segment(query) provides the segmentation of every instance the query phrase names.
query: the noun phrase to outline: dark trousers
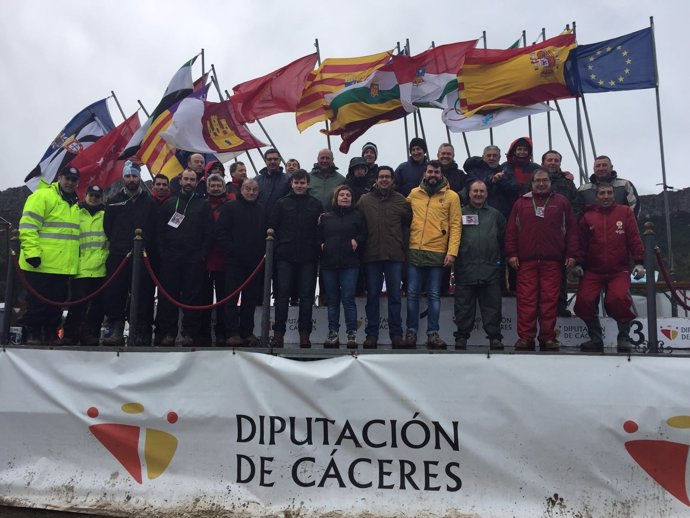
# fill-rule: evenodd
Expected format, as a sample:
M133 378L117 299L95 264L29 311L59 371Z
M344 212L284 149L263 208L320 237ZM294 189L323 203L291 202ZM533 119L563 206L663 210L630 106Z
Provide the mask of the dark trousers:
M239 295L230 300L224 307L227 336L238 336L245 338L253 334L255 325L254 316L256 308L262 297L264 269L261 269L241 292L241 298L239 308L238 303ZM254 270L255 266L246 267L226 264L225 269L225 280L228 294L233 293L246 281Z
M202 262L194 263L163 259L160 272L160 281L165 290L177 301L189 305L201 305L205 270ZM171 336L176 337L178 333L178 322L179 318L178 307L170 302L161 293L158 305L158 316L157 323L162 336ZM183 310L182 329L182 335L197 338L200 334L200 310Z
M489 339L501 339L502 301L500 282L497 278L495 282L470 285L456 285L456 290L454 304L454 313L457 326L456 338L469 338L474 327L477 303L478 301L482 320L483 328Z
M316 284L317 262L292 263L285 261L277 260L274 272L275 312L275 319L274 330L285 333L288 313L289 300L292 290L293 282L297 283L299 298L299 309L298 328L299 332L312 333L312 311L314 303L314 295Z
M401 279L404 263L391 261L378 261L365 264L367 279L367 300L365 308L367 319L365 332L367 336L379 337L380 309L380 299L384 278L386 283L388 303L388 325L390 337L401 337L403 333L402 329L401 304Z
M224 342L227 336L226 329L226 325L225 312L223 307L219 307L213 310L202 310L200 316L200 331L202 336L210 343L210 335L212 319L212 313L215 312L215 327L214 331L216 342ZM203 305L212 304L215 292L216 301L222 300L229 293L226 288L226 275L224 271L215 271L211 272L207 271L205 274L205 278L203 294Z
M100 334L100 329L104 315L103 306L103 293L81 304L70 306L63 328L65 338L77 340L82 337L89 336L98 338ZM92 277L90 278L76 278L71 280L70 287L72 300L78 300L93 293L103 285L104 277Z
M132 260L130 260L110 285L106 288L104 296L104 312L110 322L123 321L128 317L128 299L130 295L132 280ZM138 317L140 326L151 326L153 314L154 285L143 265L140 272L140 288ZM110 254L106 261L106 277L110 278L126 255Z
M62 321L62 307L44 303L27 291L26 299L27 309L24 319L26 324L31 331L37 331L43 328L47 330L47 340L57 338L57 329ZM52 301L61 302L65 301L68 296L69 275L24 271L25 276L29 284L44 297Z

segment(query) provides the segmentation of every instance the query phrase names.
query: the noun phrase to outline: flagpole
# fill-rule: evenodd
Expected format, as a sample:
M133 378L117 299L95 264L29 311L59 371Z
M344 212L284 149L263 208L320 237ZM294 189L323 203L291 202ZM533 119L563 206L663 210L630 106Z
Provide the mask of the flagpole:
M202 73L202 77L205 73L205 55L204 48L201 48L201 57Z
M112 90L111 89L111 94L122 116L125 121L126 119L126 117L124 112L114 91Z
M406 155L407 153L408 143L410 139L409 138L409 133L407 117L408 116L407 112L403 118L405 135L405 142L404 146L406 150ZM400 41L397 42L397 46L398 56L401 52Z
M219 86L219 82L217 78L217 75L214 64L211 64L212 79L212 83L213 83L219 96L219 99L222 103L223 99L223 98L221 90ZM226 91L226 96L227 94L227 89ZM203 78L203 73L202 76ZM229 94L228 97L229 99Z
M593 157L596 158L597 154L596 150L592 131L589 117L584 94L582 94L582 103L585 119L586 124L590 140L591 150L592 148Z
M253 170L254 170L255 176L258 176L258 171L249 152L249 149L245 150L244 150L249 160ZM230 100L230 95L229 93L226 89L225 92L227 100ZM248 127L247 126L244 122L243 127L249 131ZM216 79L214 74L214 79L218 80ZM259 151L261 155L261 151L259 150ZM222 97L221 95L221 99L222 101Z
M314 45L316 49L317 55L317 59L318 67L321 67L321 60L319 43L318 38L315 38ZM328 119L324 121L326 131L327 145L328 149L331 150L331 142L329 133L329 124Z
M145 114L148 119L150 116L150 115L140 100L138 98L137 102Z
M553 100L555 105L570 145L573 153L578 164L580 179L581 183L583 183L584 174L575 145L568 129L564 118L559 104L557 100Z
M531 141L533 137L532 128L532 123L531 116L527 116L528 122L528 134ZM526 34L526 30L522 30L522 37L523 47L524 49L527 45Z
M653 16L650 16L650 22L652 47L654 59L654 65L656 85L655 90L658 126L659 134L659 142L661 163L663 187L663 197L665 214L666 232L670 269L674 271L674 258L672 249L670 215L670 205L669 201L668 190L673 188L667 185L666 169L665 164L665 156L663 142L662 122L661 115L658 67L656 57L656 49Z
M546 114L547 118L547 130L549 146L548 145L549 149L553 149L552 138L552 130L551 115L549 110ZM542 41L546 41L545 30L543 26L541 32ZM547 106L550 107L550 101L547 101Z
M487 47L487 43L486 32L484 29L482 32L482 36L484 48L486 51ZM490 141L490 145L494 145L493 134L493 129L489 128Z

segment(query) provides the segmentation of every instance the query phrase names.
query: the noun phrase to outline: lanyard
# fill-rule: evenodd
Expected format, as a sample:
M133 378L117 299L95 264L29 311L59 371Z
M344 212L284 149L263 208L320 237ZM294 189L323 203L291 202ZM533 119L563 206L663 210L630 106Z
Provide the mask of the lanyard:
M190 197L185 206L184 210L182 214L185 215L186 215L186 211L190 202L191 202L194 197L196 193L193 193ZM178 212L178 208L180 199L179 195L176 202L175 212Z
M545 209L552 195L552 193L550 193L542 207L540 207L538 208L542 210L542 214ZM538 207L536 205L534 199L534 195L532 198L532 203L535 214L537 213L537 211Z

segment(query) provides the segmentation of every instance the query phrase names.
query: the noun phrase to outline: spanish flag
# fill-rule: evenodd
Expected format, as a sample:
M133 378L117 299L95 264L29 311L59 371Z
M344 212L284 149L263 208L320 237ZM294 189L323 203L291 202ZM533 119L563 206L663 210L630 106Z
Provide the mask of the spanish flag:
M468 116L480 110L490 110L508 106L526 106L540 102L573 96L566 85L564 74L565 65L569 54L576 45L574 34L570 33L552 38L538 44L521 48L504 50L482 49L473 49L468 54L458 76L461 111Z
M313 124L330 119L333 115L325 98L326 94L335 94L348 85L364 81L376 70L388 62L393 53L389 51L372 55L352 58L329 58L323 61L320 67L308 75L303 92L297 106L296 115L296 124L300 133Z

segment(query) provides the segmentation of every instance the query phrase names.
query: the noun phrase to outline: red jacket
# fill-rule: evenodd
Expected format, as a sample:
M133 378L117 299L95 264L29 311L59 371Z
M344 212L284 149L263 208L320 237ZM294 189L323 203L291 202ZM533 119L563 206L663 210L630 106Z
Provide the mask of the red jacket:
M578 260L585 269L597 273L610 274L629 270L631 256L637 265L644 262L644 248L634 214L629 206L614 204L608 208L595 205L588 205L579 223L580 249Z
M555 193L533 196L531 192L520 197L514 204L506 227L505 248L505 254L507 258L516 257L520 260L548 260L561 262L570 257L576 258L578 253L578 242L577 221L569 201L562 195ZM544 207L544 217L537 217L534 206L539 207Z
M206 270L210 272L220 272L224 271L224 264L223 249L221 245L214 240L211 250L208 255L205 262ZM236 199L235 194L232 193L228 193L223 196L214 197L210 196L208 197L208 201L211 206L214 222L216 223L220 214L220 211L223 205L226 201Z

